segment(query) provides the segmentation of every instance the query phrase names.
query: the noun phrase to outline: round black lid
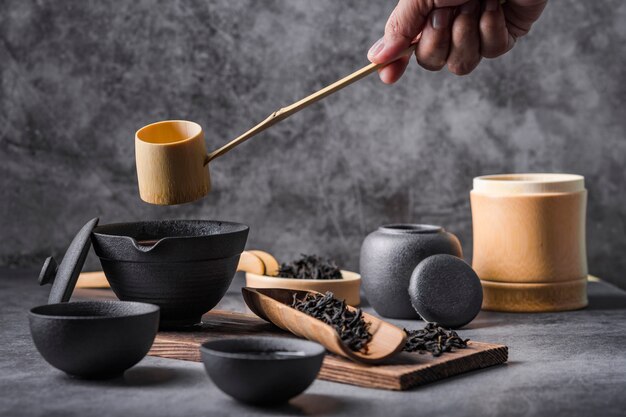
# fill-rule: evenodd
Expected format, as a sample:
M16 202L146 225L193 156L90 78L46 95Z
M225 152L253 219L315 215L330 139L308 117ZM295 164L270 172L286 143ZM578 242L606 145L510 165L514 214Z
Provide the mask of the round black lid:
M459 328L472 321L480 311L483 297L481 282L475 271L460 258L445 253L431 256L420 262L413 272L410 280L409 293L413 307L424 320L437 323L444 327L453 328Z

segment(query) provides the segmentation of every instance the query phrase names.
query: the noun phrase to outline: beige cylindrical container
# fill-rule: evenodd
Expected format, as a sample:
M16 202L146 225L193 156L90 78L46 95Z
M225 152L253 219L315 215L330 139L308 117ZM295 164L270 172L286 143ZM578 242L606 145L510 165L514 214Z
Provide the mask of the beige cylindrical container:
M478 177L474 179L473 189L470 194L471 200L473 231L473 267L481 279L483 287L483 310L524 312L559 311L586 307L587 264L585 236L585 224L587 193L582 176L567 174L505 174Z

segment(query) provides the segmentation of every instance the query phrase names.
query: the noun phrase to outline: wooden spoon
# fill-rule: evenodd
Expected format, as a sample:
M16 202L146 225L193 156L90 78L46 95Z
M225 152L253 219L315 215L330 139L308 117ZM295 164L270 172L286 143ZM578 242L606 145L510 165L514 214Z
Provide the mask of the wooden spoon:
M332 352L360 363L377 363L394 355L403 348L406 340L406 335L403 330L374 316L363 312L363 318L370 323L370 331L372 338L368 344L368 353L353 351L342 342L336 330L331 326L302 312L290 307L295 292L300 299L309 293L320 294L312 291L291 290L283 289L255 289L244 286L242 293L245 301L249 308L257 315L283 329L301 337L318 342ZM353 306L348 309L354 310Z

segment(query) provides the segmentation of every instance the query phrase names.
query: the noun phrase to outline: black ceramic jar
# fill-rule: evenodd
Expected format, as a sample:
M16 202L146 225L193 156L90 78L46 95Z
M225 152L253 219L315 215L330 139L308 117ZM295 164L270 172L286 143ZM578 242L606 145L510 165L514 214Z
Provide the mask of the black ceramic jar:
M382 226L368 235L362 244L360 259L360 271L362 278L362 284L368 301L378 314L384 317L402 319L416 319L420 317L412 306L408 291L410 279L414 269L423 260L432 255L439 254L448 254L462 258L462 249L458 238L439 226L419 224L394 224Z

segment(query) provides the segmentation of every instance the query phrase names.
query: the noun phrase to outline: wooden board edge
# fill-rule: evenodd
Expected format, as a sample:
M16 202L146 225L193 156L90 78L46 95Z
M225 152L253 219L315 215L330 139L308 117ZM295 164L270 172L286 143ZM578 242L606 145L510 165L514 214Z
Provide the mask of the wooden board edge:
M155 340L147 355L149 356L189 361L200 362L201 360L199 348L195 343L191 342L186 343L177 341L172 341L160 339L161 340L155 339Z
M355 376L354 373L350 374L351 377L346 377L345 373L341 371L336 371L328 367L322 366L318 376L319 379L331 382L341 383L351 385L367 388L382 389L400 391L402 390L401 379L392 377L384 378L379 376L374 378L360 376L357 378L350 378Z
M429 383L475 370L482 369L504 363L508 361L508 347L501 344L501 346L477 352L471 355L455 358L447 362L445 367L436 365L419 370L420 378L416 378L417 372L411 372L400 376L400 382L401 390L405 390Z
M389 370L369 368L357 369L351 368L350 364L335 356L329 355L325 358L323 366L318 377L323 380L348 384L362 387L402 391L449 377L503 363L508 360L508 346L481 342L473 342L480 350L467 355L458 357L443 363L437 363L418 370L397 374ZM347 371L350 375L349 379L345 376ZM457 369L449 369L455 365ZM425 373L426 379L422 378Z

